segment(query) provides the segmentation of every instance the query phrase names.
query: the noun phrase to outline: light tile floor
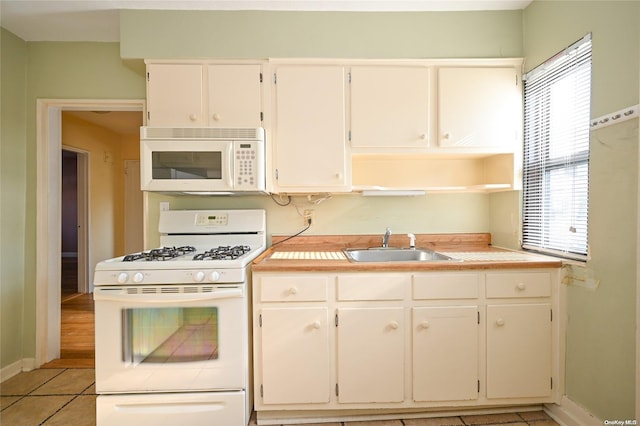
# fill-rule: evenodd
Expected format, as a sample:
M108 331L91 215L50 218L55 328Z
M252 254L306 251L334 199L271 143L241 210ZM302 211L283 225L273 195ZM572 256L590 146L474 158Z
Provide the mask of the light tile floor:
M0 426L95 426L95 373L93 369L39 369L21 373L0 384ZM392 420L380 421L324 423L316 426L485 426L505 425L512 426L555 426L559 425L542 411L485 415L464 415L442 418ZM253 418L250 425L256 425ZM233 425L211 425L215 426L235 426Z

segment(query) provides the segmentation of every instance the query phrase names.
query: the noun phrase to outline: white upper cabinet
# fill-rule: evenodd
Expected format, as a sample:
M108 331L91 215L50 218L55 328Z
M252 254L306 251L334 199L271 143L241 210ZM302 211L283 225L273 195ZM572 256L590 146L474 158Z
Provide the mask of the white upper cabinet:
M453 147L458 148L492 148L504 152L513 152L517 147L522 120L521 107L521 88L517 70L513 67L441 67L438 71L438 145L443 148Z
M351 68L350 90L351 98L351 144L353 149L364 148L424 148L429 145L430 127L430 92L431 68L424 66L381 65L377 66L355 66Z
M208 107L209 125L213 127L261 127L261 66L257 65L208 65Z
M147 125L160 127L181 126L206 126L207 118L204 114L204 77L202 64L147 64Z
M273 184L275 192L305 193L312 192L344 192L351 190L350 158L346 140L345 88L346 82L346 74L344 66L320 65L283 65L275 66L274 72L273 93L274 116L273 129Z
M196 63L147 63L147 125L160 127L261 127L261 64L218 64Z

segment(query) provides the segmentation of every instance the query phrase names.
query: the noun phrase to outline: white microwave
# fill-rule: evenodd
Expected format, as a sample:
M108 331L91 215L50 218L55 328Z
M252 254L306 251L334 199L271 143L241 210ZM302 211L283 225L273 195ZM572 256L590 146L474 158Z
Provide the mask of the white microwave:
M146 191L173 192L207 194L265 193L265 133L263 128L175 128L141 127L141 190Z

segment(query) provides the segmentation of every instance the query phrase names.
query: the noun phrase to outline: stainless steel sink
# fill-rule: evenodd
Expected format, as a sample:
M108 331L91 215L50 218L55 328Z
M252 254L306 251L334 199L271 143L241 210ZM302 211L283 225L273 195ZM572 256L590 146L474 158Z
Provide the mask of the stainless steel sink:
M446 261L461 261L428 249L420 248L411 249L393 248L385 248L375 247L377 248L353 249L344 249L343 251L349 260L355 262L423 262Z

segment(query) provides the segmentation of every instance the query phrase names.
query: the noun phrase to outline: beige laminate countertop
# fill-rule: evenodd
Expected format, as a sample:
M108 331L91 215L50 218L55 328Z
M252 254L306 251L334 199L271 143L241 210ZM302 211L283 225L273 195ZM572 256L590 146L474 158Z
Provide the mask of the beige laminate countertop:
M432 249L463 261L403 262L351 262L342 255L342 250L346 248L357 248L380 247L381 235L300 236L284 241L286 237L272 237L273 245L252 263L253 272L288 271L303 271L307 272L320 271L419 271L442 270L487 269L539 268L556 268L562 266L562 261L556 258L496 248L491 246L491 235L486 233L476 234L416 234L416 247ZM389 247L408 247L408 238L404 235L391 235Z

